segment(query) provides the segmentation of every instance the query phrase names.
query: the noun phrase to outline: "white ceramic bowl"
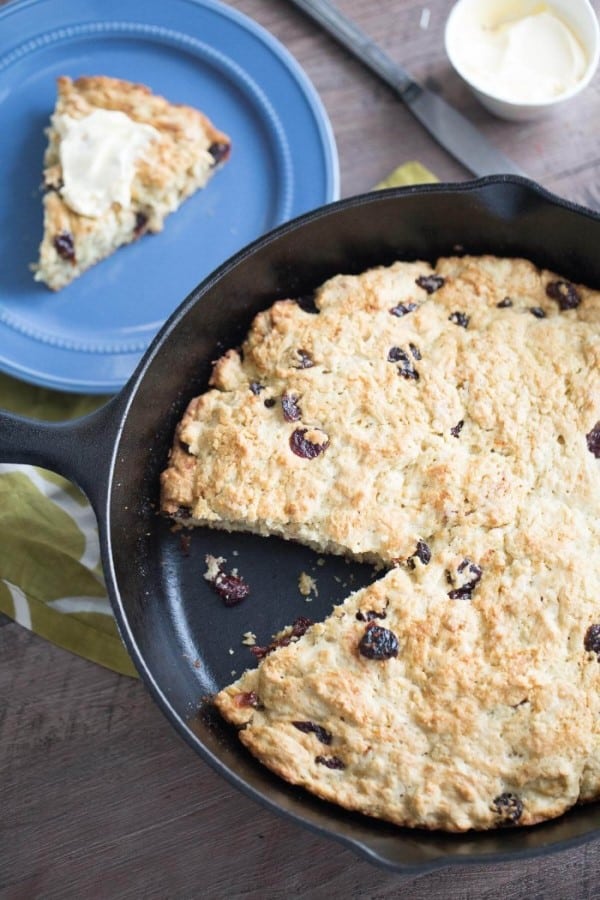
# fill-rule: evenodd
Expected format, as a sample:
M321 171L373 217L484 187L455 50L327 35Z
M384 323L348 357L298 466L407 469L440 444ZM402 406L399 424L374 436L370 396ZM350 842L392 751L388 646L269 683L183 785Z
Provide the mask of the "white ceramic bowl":
M499 117L512 120L525 120L539 118L575 97L588 85L597 68L600 55L600 30L597 17L589 0L548 0L544 4L534 0L458 0L450 12L445 29L445 44L446 52L452 66L486 108ZM572 88L548 100L513 99L490 90L489 86L480 83L465 69L465 29L475 21L481 21L484 16L495 15L500 20L518 15L527 15L538 11L544 7L553 12L570 28L584 50L587 64L583 75Z

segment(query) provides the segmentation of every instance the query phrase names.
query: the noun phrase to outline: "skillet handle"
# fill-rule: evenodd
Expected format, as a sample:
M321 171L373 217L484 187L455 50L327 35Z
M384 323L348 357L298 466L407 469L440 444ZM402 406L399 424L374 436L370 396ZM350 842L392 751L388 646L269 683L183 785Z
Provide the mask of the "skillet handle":
M113 450L119 428L122 399L118 394L105 405L91 414L66 422L48 422L26 418L0 410L0 463L20 463L40 466L53 471L76 483L85 493L97 512L106 499L108 491L108 481Z

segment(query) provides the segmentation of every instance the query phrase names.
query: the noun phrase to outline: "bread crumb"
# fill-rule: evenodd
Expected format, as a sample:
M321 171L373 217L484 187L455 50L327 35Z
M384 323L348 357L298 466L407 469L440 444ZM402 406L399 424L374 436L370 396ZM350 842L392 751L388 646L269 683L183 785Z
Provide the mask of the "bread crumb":
M249 585L240 577L238 569L234 567L229 574L223 567L227 560L223 557L216 557L207 553L205 560L207 567L204 577L214 588L224 602L225 606L230 607L242 602L248 595L250 591Z
M318 592L317 583L315 579L307 573L303 571L299 576L298 585L300 593L306 598L308 599L311 592L316 597L318 597Z
M252 631L248 631L243 634L242 643L247 646L252 646L256 645L256 636Z
M229 648L229 651L228 651L230 655L233 655L234 653L235 652L233 648Z
M206 572L204 573L204 577L208 582L214 583L221 570L221 568L226 561L226 559L222 557L218 557L208 554L205 557L205 562L207 566Z

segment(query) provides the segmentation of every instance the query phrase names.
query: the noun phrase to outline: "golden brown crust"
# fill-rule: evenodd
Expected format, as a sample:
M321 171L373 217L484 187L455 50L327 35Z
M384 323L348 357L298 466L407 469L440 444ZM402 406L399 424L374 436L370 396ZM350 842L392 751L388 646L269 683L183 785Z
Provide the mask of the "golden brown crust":
M173 103L154 93L145 85L105 76L85 76L72 80L64 75L56 79L60 110L76 118L86 115L96 108L122 111L135 121L151 125L159 131L172 134L178 141L185 141L192 134L202 133L209 145L216 142L229 142L229 138L212 123L201 111L188 105Z
M319 548L380 561L392 569L373 585L355 594L298 640L269 654L258 667L216 695L222 715L240 728L240 740L266 765L286 779L340 805L403 825L458 831L540 822L600 793L600 487L597 456L588 437L600 423L600 292L572 285L524 260L487 257L442 258L434 268L422 263L405 263L330 280L317 294L318 316L305 313L293 301L282 301L256 318L240 355L231 351L215 365L211 390L192 401L182 421L162 484L164 512L182 508L189 522L292 536ZM289 441L296 428L327 434L327 447L310 459L294 454ZM589 628L598 624L597 653ZM389 652L377 659L378 637ZM247 693L256 697L256 705L244 704Z
M470 524L485 528L499 527L514 519L516 507L537 475L528 465L537 441L552 427L545 408L564 396L566 376L571 403L563 409L573 420L564 436L568 450L594 425L595 401L588 386L598 353L592 321L600 316L598 294L583 291L584 303L574 312L562 312L544 290L552 276L519 259L509 266L484 258L479 261L464 259L439 261L436 271L447 279L444 287L430 295L414 280L433 271L426 263L399 264L355 277L340 276L329 281L317 294L318 315L310 315L291 300L281 301L255 319L241 356L231 350L215 365L211 390L192 401L180 425L168 469L163 476L163 510L187 509L189 521L295 537L318 548L391 564L409 558L419 537L426 540L440 528ZM289 450L293 432L316 427L330 437L328 449L310 461ZM295 397L302 416L296 421L285 421L282 396ZM519 428L505 414L521 394ZM457 311L471 318L466 330L448 319ZM398 318L389 311L401 305L416 304L414 311ZM510 310L495 307L509 292L515 299ZM570 358L582 357L583 369L569 373ZM410 364L419 378L403 377L398 370ZM408 363L388 359L395 350L409 355ZM546 319L537 319L528 308L544 308ZM567 453L559 443L552 452ZM458 438L452 432L464 421ZM414 359L411 343L422 358Z
M35 277L53 289L60 289L92 265L123 245L137 239L143 232L160 232L166 217L197 189L203 187L218 167L208 149L213 145L231 146L229 137L215 127L203 113L189 106L171 103L143 85L104 76L81 77L75 80L62 76L57 79L58 95L51 126L48 131L49 142L44 159L44 182L47 192L44 197L44 236ZM153 126L160 135L137 162L131 197L131 208L124 209L117 202L99 218L87 218L70 209L61 196L62 173L59 156L60 136L53 123L58 115L77 119L87 116L97 108L123 112L136 122ZM66 259L56 250L55 237L65 230L72 238L74 259Z

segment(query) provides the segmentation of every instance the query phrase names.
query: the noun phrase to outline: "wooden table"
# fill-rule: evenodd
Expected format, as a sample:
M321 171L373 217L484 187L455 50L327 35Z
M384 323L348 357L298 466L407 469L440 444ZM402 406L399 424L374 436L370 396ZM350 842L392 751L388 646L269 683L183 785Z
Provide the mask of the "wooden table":
M49 645L6 619L0 618L0 891L1 900L88 898L390 898L445 900L456 898L541 898L551 900L599 897L600 841L536 861L444 871L409 880L372 866L337 844L321 839L271 814L233 790L192 753L168 725L139 682L121 677ZM443 22L451 3L440 0L339 0L339 5L421 80L438 89L537 181L561 195L600 208L600 175L597 138L600 78L573 105L546 121L516 125L496 120L479 107L449 70L442 46ZM234 0L231 4L265 26L291 50L317 87L331 119L339 150L343 196L365 191L401 162L417 158L444 180L463 180L469 176L437 146L388 90L283 0Z

